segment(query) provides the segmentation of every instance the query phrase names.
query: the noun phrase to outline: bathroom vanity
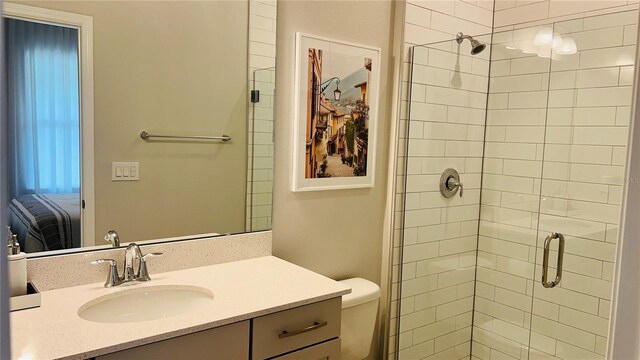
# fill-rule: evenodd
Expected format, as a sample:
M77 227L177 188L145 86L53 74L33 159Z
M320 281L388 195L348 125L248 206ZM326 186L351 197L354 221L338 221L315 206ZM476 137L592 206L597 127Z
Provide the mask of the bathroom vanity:
M154 358L261 359L272 358L285 359L338 358L340 351L341 296L350 292L348 286L272 256L264 256L250 259L163 273L151 273L152 281L105 288L102 282L42 292L42 307L12 313L11 320L13 358L49 359L54 358L77 359L133 359ZM171 311L133 315L114 310L112 318L98 306L98 314L87 315L86 309L109 301L131 297L133 302L148 301L150 309L158 306L152 298L132 294L150 294L156 291L175 292L188 288L208 294L210 302L181 310L179 314L167 316ZM187 308L196 303L185 301ZM140 304L132 304L132 310Z

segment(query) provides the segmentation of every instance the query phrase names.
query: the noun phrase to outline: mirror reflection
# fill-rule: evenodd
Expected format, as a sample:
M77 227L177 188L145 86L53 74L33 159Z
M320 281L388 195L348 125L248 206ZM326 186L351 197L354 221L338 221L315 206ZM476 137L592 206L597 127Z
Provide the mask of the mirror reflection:
M262 230L271 228L271 187L273 175L273 112L275 37L272 44L262 44L260 61L249 55L251 46L249 6L247 1L166 1L161 2L115 1L12 1L4 3L4 60L8 82L5 97L8 119L9 169L9 236L14 235L26 253L112 245L104 239L108 230L115 230L123 244L136 241Z

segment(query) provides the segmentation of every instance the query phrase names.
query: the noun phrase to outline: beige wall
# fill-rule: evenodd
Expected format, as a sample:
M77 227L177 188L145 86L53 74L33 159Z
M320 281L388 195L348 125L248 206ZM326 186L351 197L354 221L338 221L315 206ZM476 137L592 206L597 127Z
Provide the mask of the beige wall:
M275 173L273 234L273 251L274 255L330 277L340 279L358 276L380 283L380 272L382 252L383 222L388 166L388 137L391 121L391 90L389 65L391 61L393 1L278 1L277 67L276 124ZM297 31L374 46L381 48L381 81L379 107L378 142L375 187L371 189L346 190L296 193L291 192L292 155L291 130L294 119L293 109L294 39Z
M103 244L102 236L110 228L117 230L124 241L212 232L244 232L247 147L247 73L248 1L169 2L49 1L23 1L27 4L93 16L94 23L96 239L96 244ZM216 143L168 142L145 143L137 136L142 129L154 133L212 135L227 134L233 137L232 142L224 145ZM111 182L111 165L113 161L140 161L140 180L133 182Z

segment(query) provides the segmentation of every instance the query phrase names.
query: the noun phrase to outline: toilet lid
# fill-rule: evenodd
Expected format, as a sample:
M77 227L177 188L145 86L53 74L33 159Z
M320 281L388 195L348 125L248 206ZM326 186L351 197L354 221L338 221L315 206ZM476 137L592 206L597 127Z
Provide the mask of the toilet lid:
M380 295L380 290L379 286L372 282L361 278L352 278L350 279L343 280L339 282L352 288L352 292L342 296L342 309L358 305L379 299Z

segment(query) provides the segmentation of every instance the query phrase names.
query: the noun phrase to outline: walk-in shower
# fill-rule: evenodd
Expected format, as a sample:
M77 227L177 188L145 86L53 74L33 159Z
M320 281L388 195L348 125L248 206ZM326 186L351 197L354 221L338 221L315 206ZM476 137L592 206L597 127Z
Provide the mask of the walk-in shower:
M606 359L613 277L626 158L635 57L638 11L634 10L563 21L542 26L516 27L506 31L471 37L460 33L456 39L412 47L408 96L408 126L404 170L402 244L399 249L398 270L399 287L395 351L400 359ZM464 188L463 196L442 197L440 184L444 170L455 169ZM471 40L471 55L461 43L466 39Z

